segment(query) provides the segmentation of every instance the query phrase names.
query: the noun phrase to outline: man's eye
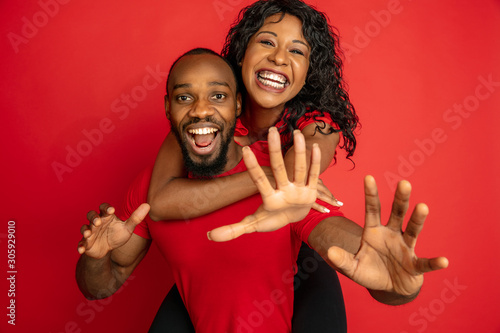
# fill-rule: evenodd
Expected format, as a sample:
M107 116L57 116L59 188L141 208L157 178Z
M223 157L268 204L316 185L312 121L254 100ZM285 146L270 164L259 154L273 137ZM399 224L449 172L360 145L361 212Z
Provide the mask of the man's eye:
M216 100L223 100L227 97L223 94L214 94L212 98Z
M190 99L190 97L189 96L181 95L177 97L177 100L180 101L189 101Z

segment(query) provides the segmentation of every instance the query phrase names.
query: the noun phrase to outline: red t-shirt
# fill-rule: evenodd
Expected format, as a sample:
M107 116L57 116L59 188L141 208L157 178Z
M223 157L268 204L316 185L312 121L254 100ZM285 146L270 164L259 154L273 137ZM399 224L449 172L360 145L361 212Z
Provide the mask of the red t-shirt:
M306 242L310 233L319 222L328 216L343 216L338 208L321 203L331 209L331 214L323 214L313 210L303 221L291 224L276 231L267 233L255 233L242 236L232 241L221 243L212 242L207 239L207 232L222 225L238 222L255 211L262 202L260 195L255 195L210 214L189 220L155 222L147 218L137 226L134 232L141 237L154 240L171 268L177 286L192 320L196 332L240 332L291 333L291 321L293 310L293 282L298 252L302 241ZM152 168L148 168L138 177L129 190L122 217L129 216L141 203L146 202ZM261 165L269 165L268 155L251 145ZM234 169L222 175L228 175L246 170L244 163L240 162ZM210 204L200 196L200 204Z
M339 126L331 118L330 114L326 113L322 114L318 111L309 111L302 117L297 121L297 128L302 131L306 126L315 122L320 122L322 121L331 126L337 130L339 130ZM281 142L283 143L288 142L290 138L290 134L286 135L283 134L285 122L284 118L286 113L284 113L283 116L274 126L282 130L280 131L281 137ZM234 136L244 136L248 135L249 131L241 122L240 118L237 118L236 123L235 132Z
M339 208L320 202L332 212L325 214L312 210L303 221L293 223L274 232L248 234L231 241L222 243L211 242L207 238L207 232L217 227L241 221L245 217L255 212L262 203L260 195L255 195L197 219L153 222L148 216L134 231L137 235L155 241L172 270L176 284L195 328L196 332L221 332L287 333L291 332L291 320L293 312L293 281L296 270L296 261L301 242L307 242L310 233L319 222L330 216L343 216ZM147 196L152 170L152 166L140 174L129 190L121 218L126 219L142 203L147 201ZM266 141L258 141L250 146L254 152L261 166L269 166L269 159ZM213 193L206 195L199 193L199 205L210 204L210 195L224 195L214 188ZM246 167L242 160L235 168L219 176L224 176L245 171ZM314 121L311 117L300 120L300 130ZM245 129L238 120L237 135L244 135ZM331 118L327 116L323 120L333 125ZM186 207L186 209L196 209L196 207Z

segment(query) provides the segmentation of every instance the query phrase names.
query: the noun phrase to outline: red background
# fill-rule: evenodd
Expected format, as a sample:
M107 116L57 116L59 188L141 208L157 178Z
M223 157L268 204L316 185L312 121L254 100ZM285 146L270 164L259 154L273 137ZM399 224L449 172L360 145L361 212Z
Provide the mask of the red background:
M154 246L134 274L134 278L116 295L100 302L87 302L78 290L74 278L79 231L88 210L96 209L101 202L119 203L132 178L147 164L152 163L168 127L162 109L164 78L150 76L151 71L167 72L172 60L191 47L202 46L219 50L229 26L241 8L252 0L170 1L147 0L139 2L46 0L26 2L8 0L0 2L1 97L2 196L0 239L0 331L5 332L145 332L173 280ZM327 184L345 204L344 213L363 224L362 178L372 173L378 182L386 220L390 205L394 179L407 178L413 185L412 204L425 201L431 212L417 246L418 256L446 255L451 261L448 270L428 274L419 299L402 307L389 307L373 301L365 290L342 277L350 332L500 332L498 269L499 221L493 206L498 205L500 181L497 173L500 166L498 130L500 97L500 1L362 0L347 1L313 0L312 4L327 13L334 25L338 27L347 53L345 72L352 98L363 125L354 159L357 167L342 159L323 176ZM9 220L16 222L16 326L8 325L7 238ZM134 104L127 106L120 98L130 95Z

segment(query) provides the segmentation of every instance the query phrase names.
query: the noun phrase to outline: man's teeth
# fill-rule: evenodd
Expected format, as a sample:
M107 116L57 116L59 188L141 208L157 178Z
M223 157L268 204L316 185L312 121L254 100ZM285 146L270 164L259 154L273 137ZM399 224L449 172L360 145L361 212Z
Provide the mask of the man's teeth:
M264 71L259 73L258 74L258 80L263 84L267 86L270 86L277 89L281 89L284 88L287 81L285 77L282 75L271 72Z
M204 135L214 133L218 131L217 129L213 128L198 128L196 129L192 129L188 130L188 134L189 133L193 135Z

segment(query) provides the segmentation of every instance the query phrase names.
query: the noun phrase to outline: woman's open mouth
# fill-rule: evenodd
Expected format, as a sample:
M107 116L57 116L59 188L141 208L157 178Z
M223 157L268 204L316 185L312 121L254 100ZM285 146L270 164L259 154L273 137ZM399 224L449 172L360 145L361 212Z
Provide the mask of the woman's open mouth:
M289 81L287 77L285 75L270 71L266 70L263 70L256 73L257 82L258 81L263 87L269 87L278 90L282 90L287 86L289 85Z

